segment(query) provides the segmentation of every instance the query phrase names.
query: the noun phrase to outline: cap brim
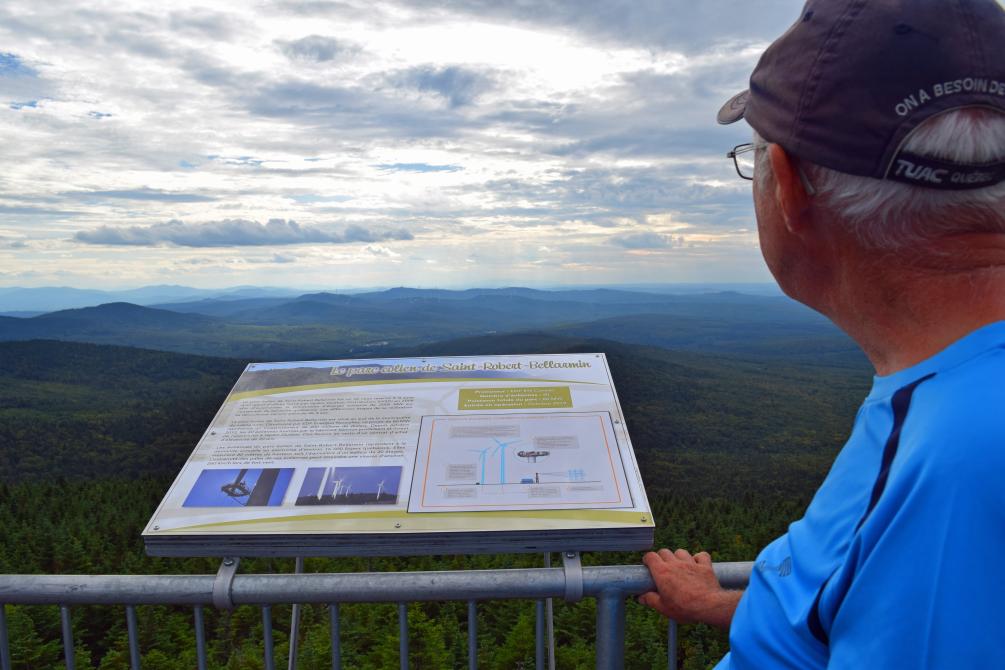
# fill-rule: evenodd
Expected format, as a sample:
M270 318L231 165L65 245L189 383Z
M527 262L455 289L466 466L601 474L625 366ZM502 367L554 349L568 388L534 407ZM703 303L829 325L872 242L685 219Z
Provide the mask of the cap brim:
M749 99L750 92L749 89L741 92L731 98L722 106L717 115L717 119L718 123L724 125L731 124L743 118L746 106Z

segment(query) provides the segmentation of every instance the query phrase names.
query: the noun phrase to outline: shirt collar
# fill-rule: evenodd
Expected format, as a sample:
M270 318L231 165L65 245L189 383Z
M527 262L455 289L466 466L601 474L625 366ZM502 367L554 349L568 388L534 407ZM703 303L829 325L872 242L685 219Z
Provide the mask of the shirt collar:
M1005 347L1005 321L998 321L982 327L966 335L930 357L914 365L885 376L874 375L872 389L866 401L888 397L898 390L924 376L951 368L967 361L988 350L998 347Z

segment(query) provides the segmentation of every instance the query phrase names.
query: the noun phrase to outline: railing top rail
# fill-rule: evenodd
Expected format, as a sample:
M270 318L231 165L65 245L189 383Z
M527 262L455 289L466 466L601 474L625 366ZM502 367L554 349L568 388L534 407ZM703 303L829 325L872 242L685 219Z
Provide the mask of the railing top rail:
M295 603L378 602L563 598L566 592L565 571L561 568L532 568L526 569L364 573L256 574L238 574L233 578L231 600L235 605ZM147 605L151 604L212 605L215 575L0 575L0 604L56 604ZM646 567L636 565L583 567L583 596L588 597L614 592L629 596L651 590L655 587ZM746 585L753 563L715 563L714 571L725 588L741 588Z

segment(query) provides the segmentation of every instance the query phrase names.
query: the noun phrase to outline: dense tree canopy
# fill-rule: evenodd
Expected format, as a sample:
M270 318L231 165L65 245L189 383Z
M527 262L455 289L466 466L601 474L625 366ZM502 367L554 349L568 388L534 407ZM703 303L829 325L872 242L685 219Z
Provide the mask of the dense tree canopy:
M244 365L241 361L64 342L0 343L0 573L210 573L217 565L209 559L155 559L145 556L139 533ZM845 436L869 380L865 369L707 356L605 342L529 335L509 340L509 351L607 352L656 518L658 545L709 551L715 560L752 560L759 549L799 516ZM534 603L500 600L479 607L479 667L506 669L534 666ZM467 662L465 603L429 603L409 605L413 668L461 667ZM398 645L395 607L351 605L341 608L345 668L396 667ZM191 668L196 665L192 613L188 608L139 607L143 668ZM241 607L233 612L206 611L211 668L263 668L260 611ZM78 667L127 668L129 656L122 608L88 607L74 610ZM60 667L63 658L56 607L7 607L14 668ZM308 571L451 569L540 565L540 555L307 560ZM575 605L555 603L558 668L593 668L594 604L586 601ZM666 667L665 620L629 602L626 662L628 668ZM724 635L701 625L682 628L678 659L683 668L709 668L728 647ZM303 616L300 669L330 668L327 610L308 606ZM277 658L288 651L289 607L274 610ZM477 353L482 348L500 353L501 341L471 340L428 353ZM256 560L242 563L243 572L291 571L292 560ZM589 563L639 562L638 554L591 554Z

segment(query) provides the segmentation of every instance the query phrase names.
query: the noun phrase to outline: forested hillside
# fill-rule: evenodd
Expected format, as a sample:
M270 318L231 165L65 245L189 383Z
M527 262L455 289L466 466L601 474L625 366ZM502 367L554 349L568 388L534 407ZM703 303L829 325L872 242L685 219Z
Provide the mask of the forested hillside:
M597 340L526 334L482 337L423 346L424 355L469 355L491 353L571 353L601 351L607 355L648 489L714 497L771 494L801 497L813 490L846 435L858 403L867 389L868 376L863 369L785 364L775 361L715 357ZM244 367L243 361L75 343L37 341L0 343L0 479L9 481L56 476L73 478L126 474L133 476L166 476L176 473Z
M242 361L76 343L31 341L0 343L0 481L41 480L54 477L87 478L122 476L163 476L184 461L244 366Z
M144 555L139 532L243 367L244 361L65 342L0 343L0 573L207 573L217 566L208 559L151 559ZM717 560L747 560L798 516L846 433L869 378L864 369L786 364L756 359L726 359L597 340L526 334L455 340L421 348L426 355L497 353L606 351L657 520L657 544L709 550ZM501 601L480 607L480 668L533 667L533 604ZM460 667L466 658L466 615L463 604L411 605L413 667ZM342 614L346 668L385 668L397 665L396 613L393 607L346 606ZM191 668L195 663L190 611L186 609L139 607L144 668ZM207 612L213 668L262 668L260 613L246 607L231 613ZM15 606L7 609L16 669L61 666L57 609ZM79 667L128 668L122 609L95 607L75 610ZM308 570L378 570L536 566L540 556L503 556L361 560L310 560ZM592 668L593 605L588 601L574 606L556 603L559 668ZM665 667L665 624L652 613L630 603L627 668ZM683 629L680 658L684 668L707 668L726 649L724 636L702 625ZM307 607L300 668L325 668L328 663L326 611ZM276 611L277 656L286 652L289 609ZM242 565L248 571L291 571L293 562L257 560ZM592 563L638 562L639 555L596 554L586 557Z

